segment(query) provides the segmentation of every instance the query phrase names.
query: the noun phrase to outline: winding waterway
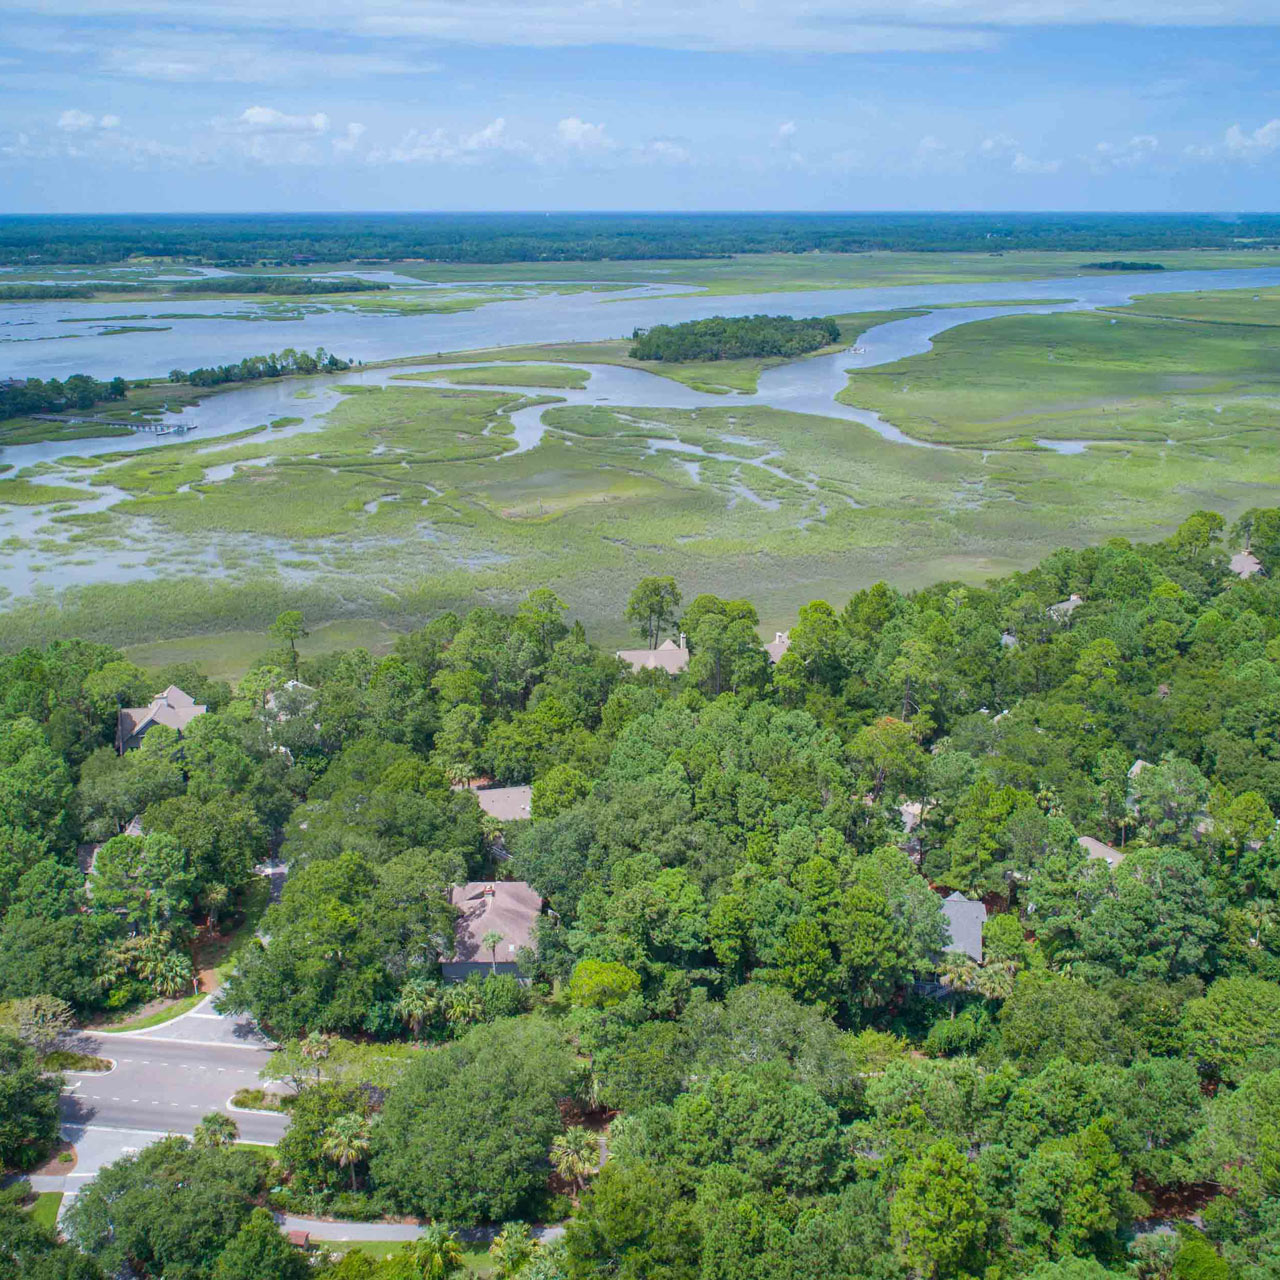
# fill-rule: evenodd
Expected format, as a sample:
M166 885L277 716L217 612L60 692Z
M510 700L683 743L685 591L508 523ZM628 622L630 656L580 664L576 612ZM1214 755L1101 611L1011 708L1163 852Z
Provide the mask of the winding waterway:
M942 308L870 327L853 350L789 362L762 372L756 393L721 395L697 391L656 374L610 365L580 364L591 375L585 390L528 388L529 393L567 405L690 409L758 405L856 422L895 444L932 449L871 412L835 400L853 372L927 351L935 334L959 325L1012 314L1039 314L1122 305L1136 295L1215 289L1256 289L1280 285L1280 268L1177 272L1046 280L709 297L674 294L661 285L610 293L548 294L449 314L381 315L321 307L286 320L226 319L227 309L269 315L265 304L208 301L163 304L173 326L165 332L105 337L84 332L67 340L63 321L120 312L120 308L62 300L4 305L0 312L0 376L63 376L72 371L135 377L161 375L171 368L223 363L271 349L319 346L362 361L533 343L617 338L639 327L725 314L773 313L807 316L913 308ZM298 421L270 432L272 441L316 430L341 398L341 385L384 385L396 375L461 367L439 365L352 370L344 374L272 381L221 392L162 420L209 442L286 417ZM149 570L136 553L36 568L34 552L16 551L0 558L0 585L21 596L38 582L57 586L140 577ZM0 451L11 476L35 464L157 447L185 437L139 433L129 440L119 436L12 446ZM47 507L0 507L0 537L50 536ZM536 448L544 435L546 404L511 412L516 454ZM77 512L104 511L125 495L101 490ZM683 451L695 479L699 450L653 439L651 447ZM1045 442L1062 452L1078 452L1085 442ZM1011 296L1027 302L1017 306L982 306ZM80 480L72 463L58 479L64 484ZM754 465L768 461L724 457Z

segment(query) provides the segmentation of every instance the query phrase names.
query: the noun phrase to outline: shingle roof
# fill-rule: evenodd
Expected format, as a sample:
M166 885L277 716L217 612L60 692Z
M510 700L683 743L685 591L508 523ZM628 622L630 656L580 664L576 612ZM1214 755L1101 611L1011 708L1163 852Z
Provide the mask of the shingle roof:
M192 720L207 710L205 705L195 703L194 699L176 686L171 685L155 697L146 708L121 708L118 713L117 745L121 749L131 739L143 733L154 724L163 725L181 733Z
M1241 550L1233 555L1230 561L1230 570L1242 579L1246 579L1262 571L1262 564L1253 553L1248 550Z
M484 936L491 931L503 935L495 956L498 962L515 962L519 949L533 946L533 930L542 908L542 899L527 883L512 881L470 882L451 890L450 901L461 913L455 927L453 959L460 961L489 961L494 958L483 944Z
M770 662L776 664L789 649L790 645L789 632L776 632L774 641L764 646Z
M1077 839L1079 844L1085 851L1088 858L1104 860L1113 868L1123 861L1125 853L1093 837L1087 836L1081 836Z
M982 938L982 928L987 918L986 906L979 900L970 900L957 891L943 900L942 908L948 924L950 939L945 949L954 952L960 952L979 962L983 959Z
M483 812L500 821L513 821L531 818L531 786L495 787L475 790L474 794Z
M677 674L684 671L688 667L689 655L686 647L668 639L655 649L638 649L617 651L617 657L631 666L634 672L649 669L662 669L671 674Z

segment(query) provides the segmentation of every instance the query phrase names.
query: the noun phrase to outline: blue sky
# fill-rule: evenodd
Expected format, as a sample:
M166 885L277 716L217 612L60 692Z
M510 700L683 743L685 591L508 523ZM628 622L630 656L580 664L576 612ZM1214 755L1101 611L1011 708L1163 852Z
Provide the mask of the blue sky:
M524 0L10 0L0 38L0 208L10 212L382 209L1280 209L1280 0Z

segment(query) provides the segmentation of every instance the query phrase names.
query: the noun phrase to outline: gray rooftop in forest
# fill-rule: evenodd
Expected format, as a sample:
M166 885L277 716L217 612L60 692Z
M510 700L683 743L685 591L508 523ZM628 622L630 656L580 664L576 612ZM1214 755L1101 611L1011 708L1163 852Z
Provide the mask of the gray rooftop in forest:
M957 891L943 900L942 907L949 928L950 940L945 949L952 952L960 952L981 963L983 957L982 940L982 929L987 917L986 906L979 900L969 900Z

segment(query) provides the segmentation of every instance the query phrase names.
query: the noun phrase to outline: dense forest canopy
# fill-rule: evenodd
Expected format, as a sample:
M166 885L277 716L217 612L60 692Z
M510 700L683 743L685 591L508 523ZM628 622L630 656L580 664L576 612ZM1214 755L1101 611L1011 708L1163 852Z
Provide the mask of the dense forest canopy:
M688 671L635 671L591 642L550 590L534 589L512 615L483 606L403 636L383 659L358 650L300 659L301 615L281 615L265 654L233 690L188 667L146 674L114 650L72 639L0 658L0 1002L20 1029L33 1001L62 1001L81 1017L190 987L192 938L242 909L254 866L278 847L290 876L224 991L224 1008L250 1011L282 1042L271 1075L299 1086L290 1127L269 1171L205 1132L122 1160L77 1197L66 1247L19 1230L0 1203L0 1260L65 1252L58 1265L225 1280L235 1259L275 1245L253 1208L410 1214L461 1224L570 1217L563 1242L535 1248L518 1222L502 1232L512 1275L532 1280L827 1280L960 1280L979 1275L1057 1280L1275 1277L1280 1263L1280 508L1249 511L1229 533L1216 513L1196 511L1165 542L1072 549L980 588L947 581L910 594L877 583L840 607L811 601L771 663L750 601L683 597L672 580L642 581L627 612L643 639L685 633ZM452 986L441 981L455 922L449 887L492 877L528 881L548 906L518 964L529 985L494 966ZM30 1168L52 1139L32 1053L0 1037L15 1085L0 1094L7 1163ZM156 727L123 758L111 746L117 705L138 705L170 682L209 707L182 734ZM494 827L466 783L532 784L532 818ZM984 915L978 952L956 950L942 899L957 893ZM371 1074L370 1046L406 1046L390 1076ZM398 1264L341 1263L335 1276L399 1276ZM1228 554L1246 544L1264 572L1241 579ZM98 845L88 879L75 850ZM608 1122L607 1163L593 1128Z
M128 390L127 381L118 376L108 381L102 381L85 374L73 374L64 379L0 379L0 420L36 413L51 413L69 410L87 410L102 402L123 400Z
M718 316L672 325L660 325L634 331L629 354L632 359L664 361L690 361L764 357L795 357L839 341L839 325L831 317L797 320L790 316L761 315L739 317Z
M590 214L315 214L0 216L0 262L9 264L118 263L133 257L162 257L223 266L408 258L477 263L709 257L736 253L799 252L1071 250L1114 252L1187 248L1258 248L1280 243L1280 215L1023 213L689 214L594 213Z

